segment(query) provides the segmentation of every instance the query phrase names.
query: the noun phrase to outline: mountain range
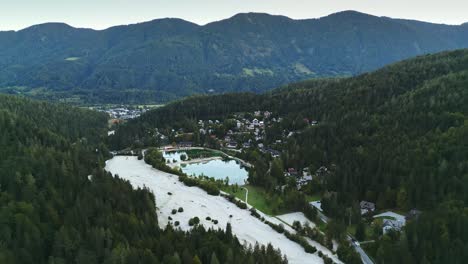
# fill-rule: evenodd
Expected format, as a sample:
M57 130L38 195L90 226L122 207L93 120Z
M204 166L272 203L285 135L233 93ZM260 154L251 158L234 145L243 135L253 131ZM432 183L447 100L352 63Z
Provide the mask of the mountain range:
M37 25L18 31L0 32L0 91L6 93L19 93L43 99L59 99L71 102L118 103L145 103L164 102L188 95L245 91L261 92L285 84L310 78L355 75L373 70L390 63L418 55L468 47L468 24L455 26L373 16L353 11L347 11L316 19L294 20L287 17L256 13L239 14L227 19L202 26L179 19L160 19L143 23L100 30L74 28L63 23L50 23Z

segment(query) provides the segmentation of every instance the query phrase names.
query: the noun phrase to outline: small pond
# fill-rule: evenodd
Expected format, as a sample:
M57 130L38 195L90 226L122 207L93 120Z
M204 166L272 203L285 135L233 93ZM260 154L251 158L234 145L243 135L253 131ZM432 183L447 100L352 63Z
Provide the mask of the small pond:
M192 175L199 176L203 175L212 178L223 180L227 177L229 178L229 184L233 184L244 185L248 177L248 172L239 162L235 160L226 160L216 159L211 161L193 163L183 164L181 166L182 171L188 175ZM186 153L184 152L164 152L163 156L167 159L173 160L180 161L180 156Z

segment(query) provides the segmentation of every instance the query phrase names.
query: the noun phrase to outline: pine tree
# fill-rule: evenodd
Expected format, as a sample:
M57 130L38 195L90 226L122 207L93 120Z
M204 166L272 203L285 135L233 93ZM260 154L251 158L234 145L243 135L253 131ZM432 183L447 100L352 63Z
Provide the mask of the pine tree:
M219 264L219 261L217 257L215 252L213 252L211 256L210 264Z
M196 254L193 258L192 263L195 264L202 264L202 263L198 256Z

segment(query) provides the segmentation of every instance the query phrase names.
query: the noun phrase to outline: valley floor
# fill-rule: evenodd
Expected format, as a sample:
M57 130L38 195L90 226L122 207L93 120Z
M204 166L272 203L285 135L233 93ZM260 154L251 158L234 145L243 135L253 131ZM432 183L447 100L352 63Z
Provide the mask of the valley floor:
M275 248L279 248L287 257L290 263L323 263L323 260L316 254L307 254L300 245L286 238L283 234L279 234L269 226L250 215L250 211L241 209L221 196L212 196L197 187L189 187L180 182L176 176L156 170L143 161L131 156L117 156L106 162L106 170L119 177L130 181L134 188L148 187L155 194L159 225L163 227L167 225L171 216L172 222L179 221L181 230L187 230L191 228L188 224L189 219L196 216L200 217L200 223L207 228L225 228L229 221L232 226L232 231L242 243L253 246L257 243L264 245L271 243ZM309 242L320 249L337 263L341 263L337 257L314 241ZM282 223L279 219L265 215L263 216L273 223ZM183 207L183 211L172 215L172 210ZM208 217L218 220L218 225L205 219ZM294 232L289 226L284 225L287 230ZM286 217L285 222L291 222L290 217Z

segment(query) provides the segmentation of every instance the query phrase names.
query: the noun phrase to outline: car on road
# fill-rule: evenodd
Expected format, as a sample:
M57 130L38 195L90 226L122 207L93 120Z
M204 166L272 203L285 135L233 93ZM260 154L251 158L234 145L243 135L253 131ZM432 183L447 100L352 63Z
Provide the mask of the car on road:
M358 242L355 238L351 238L352 242L358 247L360 246L359 240Z

